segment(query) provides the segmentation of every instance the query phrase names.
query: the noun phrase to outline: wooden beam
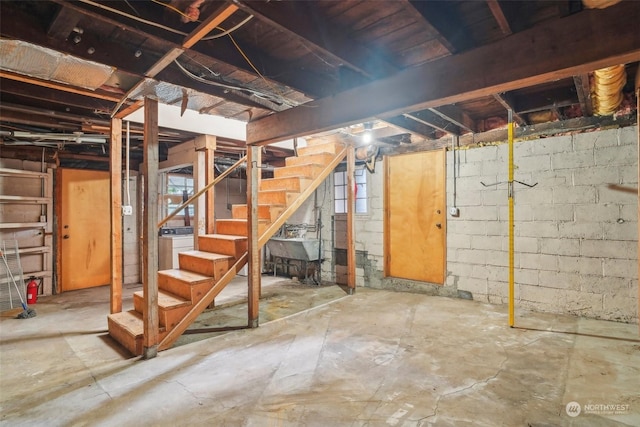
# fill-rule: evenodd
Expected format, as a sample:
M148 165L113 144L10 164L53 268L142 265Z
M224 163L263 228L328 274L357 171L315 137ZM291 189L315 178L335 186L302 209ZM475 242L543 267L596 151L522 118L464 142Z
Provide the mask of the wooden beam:
M319 54L331 59L337 64L342 64L368 77L378 77L390 75L397 70L388 59L384 58L381 54L358 43L347 35L344 29L334 27L325 20L314 19L315 12L311 2L249 2L242 0L234 0L241 9L283 33L307 46Z
M183 48L190 48L223 22L235 12L239 8L233 4L227 4L216 10L185 38L182 44Z
M12 80L14 80L38 86L86 96L97 99L101 99L113 102L118 102L120 97L108 94L101 91L93 91L86 89L79 88L51 81L42 80L37 78L27 76L7 71L0 70L0 77Z
M110 295L110 314L122 312L123 252L122 229L123 222L122 217L122 119L111 119L111 130L109 150L110 158L111 228L111 272Z
M248 327L255 328L259 326L259 301L261 282L261 271L259 233L258 230L258 199L260 166L261 164L261 151L260 147L255 146L248 148L247 169L247 193L248 245Z
M491 12L499 26L504 35L509 35L513 33L510 24L500 3L498 0L485 0Z
M574 83L581 108L583 116L589 117L593 115L593 106L590 88L590 82L588 74L582 74L584 75L574 76Z
M148 359L157 356L159 337L158 295L158 232L157 228L158 218L158 160L159 154L158 131L158 103L157 99L146 97L144 103L144 140L143 145L144 151L143 176L145 188L144 189L143 245L143 272L142 276L144 299L143 321L144 325L143 350L143 358Z
M612 65L637 61L640 57L640 32L634 30L640 18L640 10L635 2L622 2L614 6L599 10L587 10L560 20L549 21L496 42L464 53L447 57L402 71L386 79L375 81L350 90L251 122L247 126L247 144L266 144L333 129L370 120L375 117L393 116L403 112L428 108L465 101L569 77ZM558 40L566 40L562 55L557 54ZM469 76L468 69L473 69L474 73ZM512 53L507 57L504 52Z
M515 122L520 126L526 126L527 122L525 118L516 112L513 106L513 102L509 94L505 93L500 93L498 94L493 94L494 99L500 103L507 111L512 109L512 116Z
M477 131L474 119L472 119L463 111L459 107L452 105L446 105L436 108L430 108L429 110L450 122L461 128L473 133Z
M356 283L356 266L355 243L355 162L355 150L353 145L347 146L347 285L349 294L355 293Z

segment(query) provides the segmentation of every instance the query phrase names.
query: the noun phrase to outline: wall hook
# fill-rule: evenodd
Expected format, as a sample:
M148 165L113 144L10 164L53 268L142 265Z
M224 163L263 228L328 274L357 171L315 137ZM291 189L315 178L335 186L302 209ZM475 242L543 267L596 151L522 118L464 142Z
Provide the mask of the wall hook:
M263 165L259 165L258 166L257 161L252 161L252 167L262 169L266 169L270 166L267 164Z

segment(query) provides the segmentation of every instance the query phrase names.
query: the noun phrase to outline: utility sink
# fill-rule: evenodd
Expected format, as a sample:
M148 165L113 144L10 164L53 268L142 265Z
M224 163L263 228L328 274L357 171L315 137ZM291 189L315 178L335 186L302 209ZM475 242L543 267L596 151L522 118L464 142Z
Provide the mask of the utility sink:
M308 261L315 261L319 259L319 240L315 239L297 238L272 238L267 242L267 246L272 256L290 259Z

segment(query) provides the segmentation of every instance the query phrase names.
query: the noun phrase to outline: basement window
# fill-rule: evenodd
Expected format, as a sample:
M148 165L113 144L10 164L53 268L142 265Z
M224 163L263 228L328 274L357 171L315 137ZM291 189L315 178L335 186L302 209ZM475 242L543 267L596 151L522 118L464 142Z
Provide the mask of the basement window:
M188 175L172 174L167 174L166 189L166 195L167 201L166 205L167 209L165 215L171 214L175 209L183 203L184 195L185 191L188 197L194 194L194 181L192 177ZM191 218L193 218L194 212L194 205L192 204L186 208ZM184 210L183 210L174 218L184 218Z
M347 171L338 171L334 173L334 205L336 214L343 214L347 213ZM354 175L356 187L355 208L355 214L367 214L367 190L366 181L367 175L365 169L355 170Z

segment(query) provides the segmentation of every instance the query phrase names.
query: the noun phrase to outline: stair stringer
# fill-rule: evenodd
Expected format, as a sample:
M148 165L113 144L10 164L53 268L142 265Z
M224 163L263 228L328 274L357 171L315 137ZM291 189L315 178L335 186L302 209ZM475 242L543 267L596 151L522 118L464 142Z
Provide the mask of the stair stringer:
M169 331L162 341L159 343L158 350L162 351L171 347L174 343L202 312L213 302L215 298L247 263L249 253L245 252L213 286L191 309L175 327ZM274 222L269 225L259 238L259 248L262 248L266 243L280 228L286 221L302 204L329 175L347 155L347 149L345 146L322 171L319 175L314 178L310 184L296 199L291 205L286 208Z

